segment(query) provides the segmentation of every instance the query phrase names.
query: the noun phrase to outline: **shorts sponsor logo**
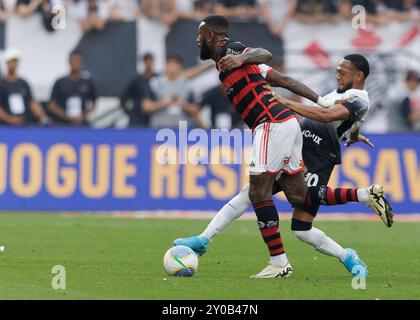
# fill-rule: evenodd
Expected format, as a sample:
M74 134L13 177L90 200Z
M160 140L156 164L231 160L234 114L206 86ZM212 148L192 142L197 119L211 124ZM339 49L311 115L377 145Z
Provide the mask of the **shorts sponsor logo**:
M316 144L320 145L322 140L323 140L322 138L316 135L309 130L306 130L302 131L302 136L305 138L312 139Z

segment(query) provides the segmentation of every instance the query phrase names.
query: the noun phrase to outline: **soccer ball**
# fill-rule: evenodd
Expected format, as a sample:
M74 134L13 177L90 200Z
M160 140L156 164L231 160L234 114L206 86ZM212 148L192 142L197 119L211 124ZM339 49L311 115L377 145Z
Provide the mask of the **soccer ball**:
M168 250L164 256L163 261L164 268L167 274L171 276L191 277L194 274L198 267L198 258L195 252L191 248L184 246L174 246Z

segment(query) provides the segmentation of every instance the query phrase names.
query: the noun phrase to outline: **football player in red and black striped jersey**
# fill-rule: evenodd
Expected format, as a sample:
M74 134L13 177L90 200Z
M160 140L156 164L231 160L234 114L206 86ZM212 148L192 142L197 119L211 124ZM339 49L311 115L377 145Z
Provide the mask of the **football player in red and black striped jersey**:
M273 277L287 277L293 272L285 253L279 230L279 220L277 211L272 199L272 189L275 178L279 173L286 173L282 186L285 193L290 203L305 210L310 213L317 210L312 204L311 195L308 191L303 174L304 167L302 157L302 139L300 127L295 115L291 110L278 102L270 103L270 97L266 95L264 87L267 83L257 65L267 63L272 57L271 53L264 49L260 48L255 49L249 48L238 42L229 39L229 23L227 19L221 16L211 16L204 19L200 24L198 29L197 44L200 48L200 57L204 60L211 59L215 61L217 68L220 73L219 77L227 90L227 94L233 106L254 133L253 146L250 168L250 183L249 196L257 216L259 228L270 254L270 262L267 268L254 277L260 278ZM318 100L318 96L312 92L312 100Z
M277 101L271 101L267 91L264 87L267 83L266 79L273 85L289 81L290 87L284 86L291 91L301 95L321 105L325 102L314 92L302 84L296 81L277 73L273 73L264 78L258 65L268 62L272 56L268 51L260 48L256 49L248 48L242 44L229 39L229 22L223 16L209 16L201 22L198 31L197 43L200 48L200 55L203 60L210 59L216 61L220 75L220 79L227 89L227 93L234 107L238 111L245 122L253 131L254 135L253 147L250 168L250 178L249 197L256 213L261 234L270 252L270 261L268 266L254 277L259 278L266 278L287 277L293 272L285 253L278 226L279 222L277 211L272 199L272 188L276 176L282 174L279 183L287 198L290 203L301 210L295 210L293 217L295 224L299 226L311 223L319 207L318 195L315 189L307 188L303 171L304 167L302 157L302 137L300 127L295 115L289 108ZM329 247L340 246L322 232L324 240Z

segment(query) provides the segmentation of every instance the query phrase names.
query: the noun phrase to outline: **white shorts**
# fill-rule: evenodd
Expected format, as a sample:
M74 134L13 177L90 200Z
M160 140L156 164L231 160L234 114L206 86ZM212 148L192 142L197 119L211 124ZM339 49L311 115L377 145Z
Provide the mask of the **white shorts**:
M251 175L257 175L263 173L267 173L275 175L279 175L283 173L290 175L296 174L304 170L304 165L302 155L303 140L300 126L296 117L281 123L262 123L254 129L253 145L249 170Z

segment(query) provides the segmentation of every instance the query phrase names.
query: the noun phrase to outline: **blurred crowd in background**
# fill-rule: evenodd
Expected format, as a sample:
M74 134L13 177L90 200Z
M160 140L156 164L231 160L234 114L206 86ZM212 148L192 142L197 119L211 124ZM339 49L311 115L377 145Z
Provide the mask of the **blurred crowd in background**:
M66 14L79 18L83 32L101 32L109 21L133 21L145 16L149 19L154 19L170 26L180 19L194 19L199 20L210 14L212 10L231 19L254 20L265 23L273 36L281 37L284 28L291 19L295 19L302 23L336 23L344 19L350 19L352 7L356 5L362 5L366 8L368 22L375 24L385 24L391 21L420 21L420 0L386 0L382 1L366 0L221 0L212 8L212 1L207 0L12 0L0 0L0 20L5 21L14 13L24 18L34 14L41 14L44 25L48 31L55 32L50 23L54 16L52 7L56 5L65 5ZM165 71L159 75L155 69L155 59L152 53L147 53L142 56L143 72L130 82L120 96L120 107L128 114L130 127L177 128L180 120L188 121L192 127L230 128L243 127L243 123L232 107L221 86L207 90L199 100L193 94L188 81L214 65L210 63L187 69L183 68L183 59L175 54L167 56ZM18 50L10 48L3 55L7 68L0 83L0 120L3 125L18 126L27 124L80 126L89 125L88 116L94 110L97 96L94 82L83 71L83 52L73 51L69 57L69 73L51 84L51 97L43 105L34 99L28 82L18 76L18 67L21 56ZM388 93L383 106L388 110L389 132L406 132L420 130L420 100L415 93L420 85L420 76L416 70L408 70L403 82ZM204 123L199 115L203 107L207 107L211 110L209 123ZM271 65L279 71L283 71L284 65L283 57L276 57ZM295 100L299 97L289 96Z
M132 21L144 16L161 21L169 26L181 18L201 19L213 12L226 16L232 19L255 20L266 23L273 35L280 35L290 19L295 19L304 23L324 22L335 23L344 19L351 19L352 8L357 5L362 5L366 10L368 22L382 24L392 21L420 21L420 0L414 0L218 0L213 7L213 0L0 0L0 21L5 21L14 13L24 18L34 14L42 14L45 26L50 31L54 31L49 22L54 17L53 7L59 5L65 7L68 15L79 19L83 29L87 32L94 30L98 31L102 30L108 21Z

